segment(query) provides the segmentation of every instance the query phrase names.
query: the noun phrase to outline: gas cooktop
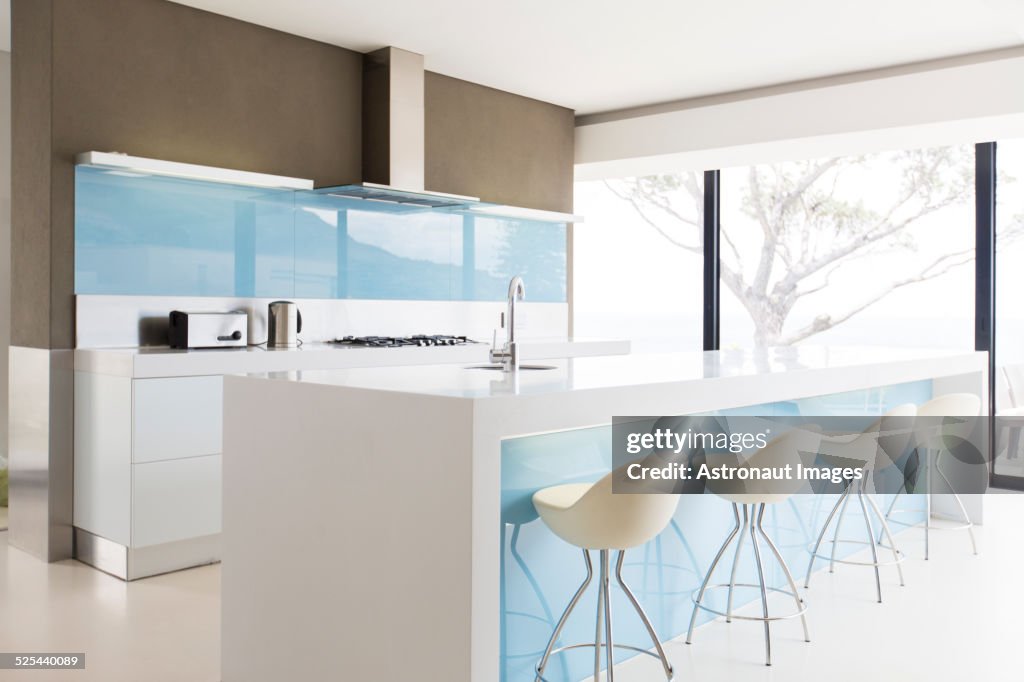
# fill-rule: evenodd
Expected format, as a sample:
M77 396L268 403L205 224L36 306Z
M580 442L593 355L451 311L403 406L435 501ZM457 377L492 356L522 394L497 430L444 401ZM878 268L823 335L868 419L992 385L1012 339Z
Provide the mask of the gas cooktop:
M416 335L405 337L373 336L354 337L348 336L331 341L331 343L344 346L383 348L390 348L410 346L424 347L437 346L450 346L479 343L464 336L434 335Z

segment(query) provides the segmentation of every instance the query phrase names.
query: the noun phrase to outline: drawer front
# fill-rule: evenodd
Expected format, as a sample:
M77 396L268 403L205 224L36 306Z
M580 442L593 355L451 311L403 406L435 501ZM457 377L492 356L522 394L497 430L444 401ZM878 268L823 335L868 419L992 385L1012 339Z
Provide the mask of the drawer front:
M222 435L222 412L223 380L221 376L202 376L174 378L140 379L134 381L133 414L133 462L139 463L215 454L221 453Z
M133 485L132 547L141 547L219 533L221 529L221 455L206 456L133 465Z

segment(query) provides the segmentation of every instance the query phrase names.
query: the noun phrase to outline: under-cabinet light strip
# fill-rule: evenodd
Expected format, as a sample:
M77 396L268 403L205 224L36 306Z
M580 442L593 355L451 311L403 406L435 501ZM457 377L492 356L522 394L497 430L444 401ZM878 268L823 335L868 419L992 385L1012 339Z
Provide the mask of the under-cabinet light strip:
M283 189L304 190L311 190L314 186L313 180L221 168L138 157L112 152L100 152L92 151L76 155L76 164L154 175L167 176L248 186Z

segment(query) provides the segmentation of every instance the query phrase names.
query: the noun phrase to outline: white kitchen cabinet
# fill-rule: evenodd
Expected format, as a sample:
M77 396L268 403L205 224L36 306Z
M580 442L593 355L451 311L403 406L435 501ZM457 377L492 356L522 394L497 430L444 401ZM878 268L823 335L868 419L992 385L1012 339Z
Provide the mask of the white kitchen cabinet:
M132 458L134 463L139 463L216 454L221 452L222 432L222 376L199 376L169 378L137 379L133 381L133 439Z
M216 534L221 531L221 456L217 454L133 465L132 547L143 547Z
M74 513L76 557L103 570L128 580L219 560L221 520L222 375L136 379L78 371L75 383L75 486Z

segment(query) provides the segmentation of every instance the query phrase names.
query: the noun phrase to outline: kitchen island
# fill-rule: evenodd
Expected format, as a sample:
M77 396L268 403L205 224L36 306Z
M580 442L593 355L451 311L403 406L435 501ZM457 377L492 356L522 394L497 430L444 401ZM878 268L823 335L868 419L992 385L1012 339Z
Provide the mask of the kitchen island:
M554 368L507 373L457 364L226 376L224 389L222 669L224 682L260 682L283 679L432 680L485 682L527 679L553 623L584 573L577 551L558 541L537 521L528 497L539 487L575 480L594 480L610 468L612 416L675 414L745 410L755 413L877 414L900 402L923 402L938 394L964 390L985 397L987 359L984 353L941 351L805 347L780 349L592 357L550 361ZM731 522L731 512L721 499L685 497L671 529L654 541L656 551L635 550L634 569L661 576L659 588L639 591L663 638L677 637L690 613L689 588L703 570ZM774 522L794 532L783 552L803 553L811 513L795 506ZM582 641L593 634L593 622L582 616L566 629L564 641ZM554 667L553 679L580 680L587 670L569 659ZM616 640L645 642L623 621Z

